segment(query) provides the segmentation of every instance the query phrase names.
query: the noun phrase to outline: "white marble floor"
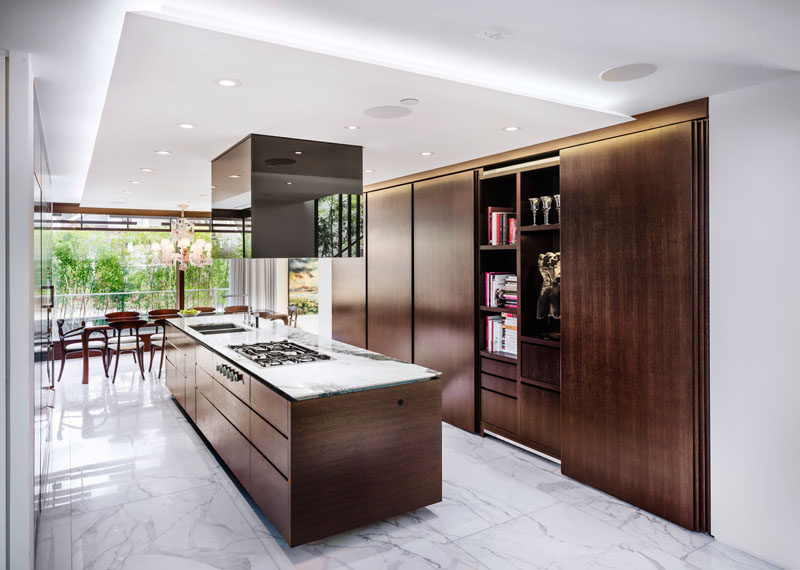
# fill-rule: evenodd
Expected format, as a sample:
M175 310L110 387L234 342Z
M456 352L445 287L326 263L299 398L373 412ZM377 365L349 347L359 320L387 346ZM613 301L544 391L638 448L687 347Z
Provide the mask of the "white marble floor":
M498 440L471 435L444 424L443 429L444 474L443 502L408 514L292 549L235 485L175 405L161 381L149 376L142 382L132 365L119 374L115 386L102 377L98 360L92 362L93 375L89 387L80 385L80 361L71 361L57 389L53 457L56 527L40 568L76 569L262 569L285 568L320 569L515 568L579 569L600 568L639 569L766 569L772 566L702 535L687 531L560 475L558 466Z

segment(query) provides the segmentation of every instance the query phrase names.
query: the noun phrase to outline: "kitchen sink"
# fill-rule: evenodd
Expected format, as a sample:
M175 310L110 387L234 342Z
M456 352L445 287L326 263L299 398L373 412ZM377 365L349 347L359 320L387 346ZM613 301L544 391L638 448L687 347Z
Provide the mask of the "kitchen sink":
M244 332L250 330L234 323L214 323L212 324L189 325L189 327L200 333L205 335Z

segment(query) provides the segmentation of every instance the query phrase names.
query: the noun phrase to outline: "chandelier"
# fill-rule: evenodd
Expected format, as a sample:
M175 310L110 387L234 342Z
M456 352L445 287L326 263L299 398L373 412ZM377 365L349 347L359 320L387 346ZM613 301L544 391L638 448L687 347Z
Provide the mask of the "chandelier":
M151 243L154 263L161 263L164 267L178 263L179 271L185 271L189 265L203 267L210 265L212 261L211 255L212 247L211 243L202 238L194 239L195 232L193 223L185 219L184 211L189 204L180 204L181 214L180 218L171 220L170 225L170 238L165 238L158 242Z

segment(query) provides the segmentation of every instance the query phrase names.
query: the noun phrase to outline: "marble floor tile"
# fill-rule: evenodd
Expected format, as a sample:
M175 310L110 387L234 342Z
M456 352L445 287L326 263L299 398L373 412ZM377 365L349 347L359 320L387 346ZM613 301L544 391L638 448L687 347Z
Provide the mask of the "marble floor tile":
M685 563L663 551L658 550L643 544L625 533L567 504L559 503L534 513L459 540L458 544L489 568L532 569L540 568L577 570L603 568L647 569L652 570L660 568L688 568Z
M68 363L57 389L54 422L54 460L50 482L54 533L43 547L49 570L110 569L180 570L211 569L407 569L444 568L453 570L535 568L580 570L592 568L680 570L765 569L774 567L715 541L709 536L692 533L561 475L559 465L491 437L482 438L443 423L443 501L422 509L292 549L227 472L171 398L162 380L149 373L143 381L133 363L121 363L116 384L104 378L98 365L93 367L89 385L80 385L80 360Z

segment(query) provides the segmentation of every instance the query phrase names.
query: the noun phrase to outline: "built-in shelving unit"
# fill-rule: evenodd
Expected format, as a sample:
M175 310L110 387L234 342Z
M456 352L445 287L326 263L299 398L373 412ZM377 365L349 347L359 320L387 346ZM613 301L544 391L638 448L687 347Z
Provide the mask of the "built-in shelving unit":
M476 303L480 320L478 336L481 388L480 393L481 429L506 437L554 458L560 458L560 319L537 311L543 280L538 267L539 254L560 252L561 221L554 203L548 220L553 223L543 224L542 211L534 221L528 198L559 195L559 156L549 156L517 165L509 165L483 171L479 179L478 204L478 223L479 237L478 262L479 282L484 285L486 273L514 273L517 278L517 307L488 307L485 288L480 286ZM500 351L487 351L487 316L509 313L516 317L517 333L516 355ZM489 245L490 210L508 210L518 224L513 244Z

